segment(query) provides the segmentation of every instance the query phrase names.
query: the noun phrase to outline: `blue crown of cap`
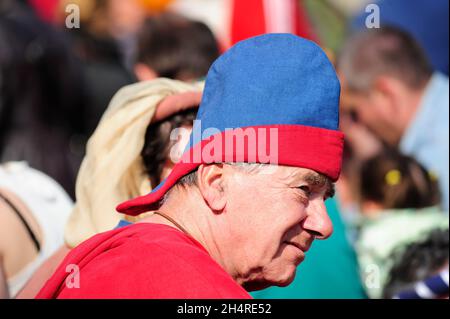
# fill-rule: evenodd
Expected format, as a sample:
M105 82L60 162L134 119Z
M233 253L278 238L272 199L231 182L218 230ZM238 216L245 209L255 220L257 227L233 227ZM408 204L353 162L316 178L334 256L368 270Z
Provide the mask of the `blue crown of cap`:
M313 42L291 34L267 34L245 40L237 44L215 61L208 73L202 100L197 117L201 122L202 130L209 128L216 128L222 131L231 128L266 125L302 125L334 130L338 130L339 120L339 114L338 110L340 90L340 84L334 68L321 48Z

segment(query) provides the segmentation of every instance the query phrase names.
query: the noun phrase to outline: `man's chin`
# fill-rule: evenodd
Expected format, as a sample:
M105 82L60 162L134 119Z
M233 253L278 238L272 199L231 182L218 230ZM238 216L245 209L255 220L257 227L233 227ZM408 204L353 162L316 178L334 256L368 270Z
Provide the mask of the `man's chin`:
M248 291L253 291L262 290L273 286L284 287L285 287L291 284L295 278L296 273L295 269L294 271L282 275L275 279L267 279L263 281L259 281L249 282L243 284L243 288L247 290Z
M295 278L296 272L294 271L290 276L285 279L281 280L274 284L276 286L281 287L285 287L289 285L293 282Z

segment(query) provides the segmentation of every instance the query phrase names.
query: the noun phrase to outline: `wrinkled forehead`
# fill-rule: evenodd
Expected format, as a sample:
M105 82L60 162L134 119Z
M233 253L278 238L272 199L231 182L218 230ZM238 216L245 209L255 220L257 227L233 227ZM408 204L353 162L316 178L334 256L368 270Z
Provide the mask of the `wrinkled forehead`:
M280 178L283 175L287 175L286 177L290 180L297 182L306 182L314 186L321 187L327 186L327 185L332 183L331 179L324 175L313 170L305 168L285 166L280 166Z
M259 178L267 178L273 180L280 180L291 183L305 182L313 186L320 187L330 186L333 184L330 178L313 170L305 168L281 165L255 164L231 164L234 169L245 172L251 175L255 175Z

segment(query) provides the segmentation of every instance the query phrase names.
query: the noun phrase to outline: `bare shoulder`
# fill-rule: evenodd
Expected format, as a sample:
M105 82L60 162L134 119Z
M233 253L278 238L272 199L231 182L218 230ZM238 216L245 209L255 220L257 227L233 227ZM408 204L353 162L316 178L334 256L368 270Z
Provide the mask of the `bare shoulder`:
M3 265L8 276L15 274L20 269L35 258L37 252L24 223L31 229L39 242L42 242L42 233L39 225L32 214L31 210L14 194L4 189L0 188L0 192L3 196L0 199L0 253L3 258Z
M18 230L18 226L16 219L15 213L13 210L4 200L0 199L0 254L2 255L5 253L7 245L13 240L13 235Z

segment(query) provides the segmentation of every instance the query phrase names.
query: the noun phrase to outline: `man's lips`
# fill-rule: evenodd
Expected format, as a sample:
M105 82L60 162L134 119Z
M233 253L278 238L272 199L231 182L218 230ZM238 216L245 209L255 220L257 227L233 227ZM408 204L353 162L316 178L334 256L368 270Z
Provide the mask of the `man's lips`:
M309 250L310 246L311 245L306 246L302 246L301 244L291 241L286 241L285 243L289 244L287 245L292 245L299 249L300 250L305 253Z

